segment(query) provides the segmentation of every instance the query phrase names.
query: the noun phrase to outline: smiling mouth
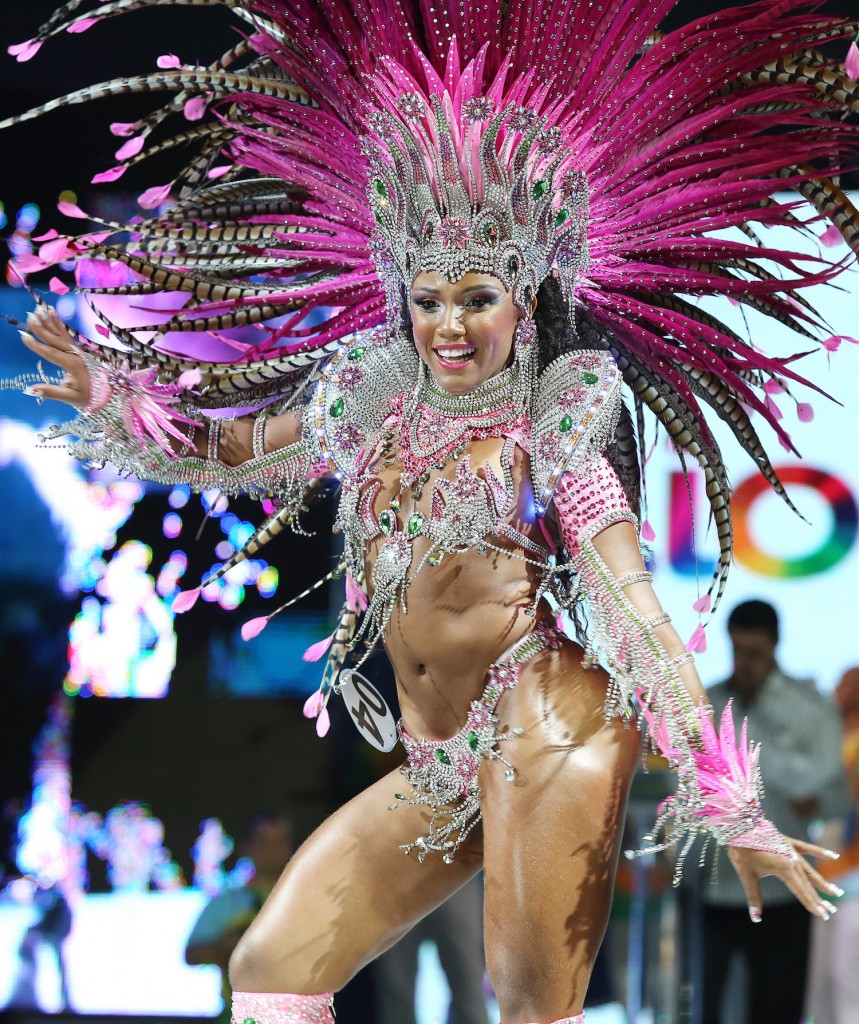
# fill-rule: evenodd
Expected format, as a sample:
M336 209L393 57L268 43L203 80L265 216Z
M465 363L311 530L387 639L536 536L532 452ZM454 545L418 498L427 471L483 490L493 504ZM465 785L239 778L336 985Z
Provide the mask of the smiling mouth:
M434 353L439 363L446 368L455 368L464 366L471 361L476 352L476 348L465 346L459 346L454 348L434 349Z

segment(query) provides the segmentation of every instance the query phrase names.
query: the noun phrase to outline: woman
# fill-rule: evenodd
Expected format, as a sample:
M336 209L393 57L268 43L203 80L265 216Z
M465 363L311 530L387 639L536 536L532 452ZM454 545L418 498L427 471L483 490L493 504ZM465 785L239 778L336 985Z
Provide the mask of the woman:
M782 18L782 4L758 4L735 65L740 98L719 106L724 68L673 108L657 67L676 73L740 24L736 13L665 40L628 68L646 34L622 13L555 12L553 63L538 55L547 40L515 9L325 7L273 1L237 6L254 23L256 62L239 82L235 108L222 108L235 159L280 182L251 179L194 191L123 246L92 242L91 255L119 260L139 276L107 283L113 296L172 289L193 294L193 304L159 325L160 338L144 343L114 315L109 327L126 352L74 340L46 307L31 315L24 344L65 371L62 382L30 385L30 393L71 403L83 413L61 429L80 458L109 459L148 478L276 495L282 506L262 532L299 522L307 485L326 475L340 481L338 525L344 536L347 601L320 693L309 706L323 732L334 681L359 729L383 747L390 733L387 712L359 672L364 645L383 641L396 672L407 763L335 813L297 853L231 961L235 1022L330 1021L330 994L483 867L486 875L486 961L505 1024L577 1021L608 912L627 791L640 747L631 719L636 702L654 747L676 766L681 784L656 823L668 842L690 842L702 828L725 847L746 888L753 920L761 918L758 878L777 874L813 915L828 917L834 890L801 855L827 851L781 836L763 815L755 758L728 718L716 732L691 658L659 605L639 551L635 454L620 397L621 375L705 469L723 551L719 585L731 554L725 471L697 411L696 393L730 420L777 485L738 399L761 405L752 388L797 376L786 363L758 357L722 324L673 294L680 286L723 292L798 324L794 290L830 272L801 272L794 254L760 251L797 275L788 283L760 273L747 247L702 236L704 214L790 222L790 214L767 206L774 145L784 147L783 163L848 144L848 131L800 112L788 143L766 133L766 103L751 72L772 49L803 48L812 32L843 38L842 22ZM286 315L238 367L174 358L165 333L190 328L207 333ZM281 339L313 335L309 373L292 350L260 360ZM227 78L219 72L176 75L185 105L195 82L216 90ZM727 123L741 137L739 163L715 156ZM575 615L586 651L554 625L557 605ZM676 128L698 115L694 144L680 145ZM584 73L593 63L615 85L613 97ZM308 328L302 318L317 305L329 309L322 327ZM618 204L619 185L637 196L634 216ZM665 104L653 122L643 83ZM627 149L613 155L607 143L623 127ZM202 417L206 408L229 408L232 418ZM349 647L355 666L336 677ZM370 182L355 188L356 163ZM521 40L506 55L499 38Z

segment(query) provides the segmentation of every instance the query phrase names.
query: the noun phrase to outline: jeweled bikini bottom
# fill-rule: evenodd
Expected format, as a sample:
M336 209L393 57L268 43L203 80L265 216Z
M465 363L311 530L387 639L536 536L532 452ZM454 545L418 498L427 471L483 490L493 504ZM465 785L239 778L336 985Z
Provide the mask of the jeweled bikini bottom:
M472 702L464 725L452 738L440 741L418 739L411 736L400 721L397 729L407 754L407 761L401 770L412 791L408 794L397 794L398 801L393 808L405 805L427 806L433 812L427 835L401 847L408 853L417 848L420 862L431 851L441 852L446 863L451 863L456 851L480 820L480 788L477 775L483 758L499 760L505 767L505 778L511 782L515 777L514 769L498 749L497 743L512 738L522 732L518 728L506 733L497 733L498 720L495 713L502 695L517 684L522 666L543 650L561 647L563 634L550 625L538 624L533 631L515 643L489 667L482 695Z

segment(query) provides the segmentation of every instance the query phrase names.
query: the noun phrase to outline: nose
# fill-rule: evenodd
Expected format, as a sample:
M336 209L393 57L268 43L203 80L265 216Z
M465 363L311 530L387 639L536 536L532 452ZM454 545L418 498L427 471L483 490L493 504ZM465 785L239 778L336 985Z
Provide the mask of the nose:
M465 328L462 322L463 308L451 302L447 307L445 314L439 327L439 334L445 337L460 337L465 334Z

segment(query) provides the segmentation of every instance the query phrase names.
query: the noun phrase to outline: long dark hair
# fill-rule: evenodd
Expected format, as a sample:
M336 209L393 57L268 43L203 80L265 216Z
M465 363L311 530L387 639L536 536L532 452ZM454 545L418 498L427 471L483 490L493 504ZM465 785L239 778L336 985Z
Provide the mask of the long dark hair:
M537 294L537 305L533 316L537 329L537 357L538 377L556 359L565 353L579 349L599 347L606 350L607 344L604 335L588 329L588 323L571 314L558 280L550 274L540 285ZM632 419L626 405L622 405L620 418L613 441L607 447L605 455L617 474L635 515L640 517L641 483Z

